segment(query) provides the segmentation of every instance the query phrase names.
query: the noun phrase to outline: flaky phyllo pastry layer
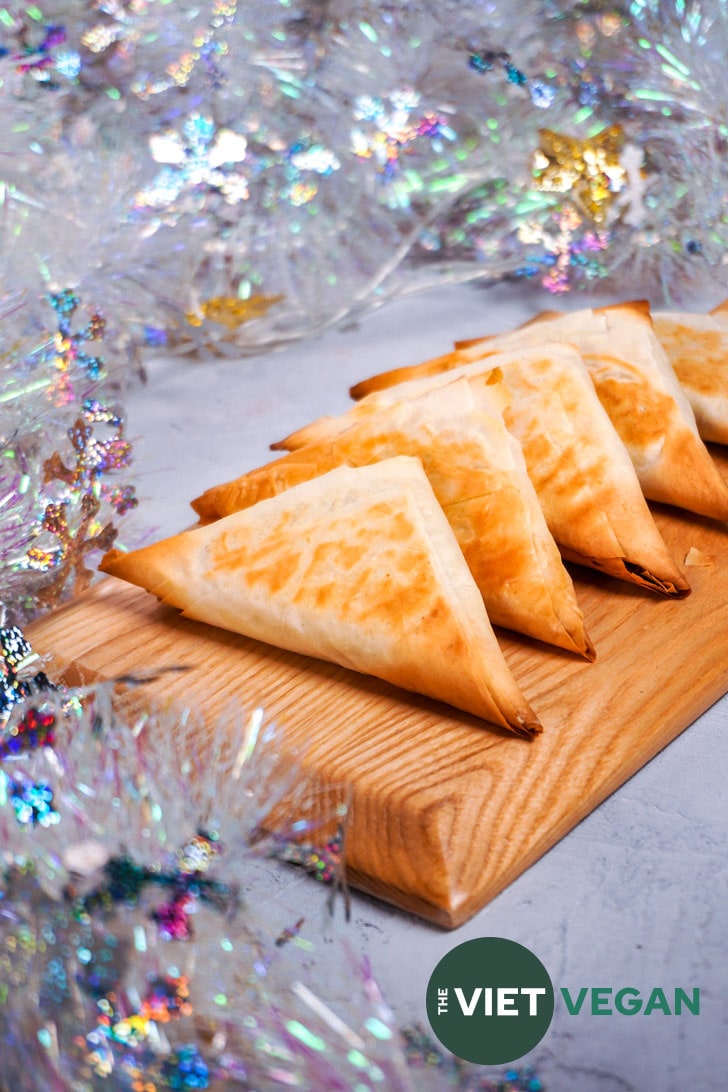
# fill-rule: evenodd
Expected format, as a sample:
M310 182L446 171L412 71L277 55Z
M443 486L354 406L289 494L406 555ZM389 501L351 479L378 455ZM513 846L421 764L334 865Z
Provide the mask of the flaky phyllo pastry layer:
M222 486L215 487L193 502L193 508L205 520L215 519L246 507L339 465L362 466L399 454L419 457L437 498L448 519L483 599L491 622L592 658L593 654L570 577L565 570L528 474L521 446L505 427L503 412L510 398L500 372L491 372L479 387L477 403L467 379L460 378L438 390L379 408L330 438L311 444Z
M541 727L510 673L488 619L481 596L418 459L399 457L361 468L340 467L222 519L129 554L113 551L102 561L102 570L148 589L161 600L182 610L185 615L295 652L324 659L442 701L527 737Z

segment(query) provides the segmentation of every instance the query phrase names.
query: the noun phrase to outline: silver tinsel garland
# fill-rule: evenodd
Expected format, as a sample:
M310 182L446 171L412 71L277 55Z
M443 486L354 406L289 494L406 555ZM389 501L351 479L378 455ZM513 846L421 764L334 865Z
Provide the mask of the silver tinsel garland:
M111 540L114 517L134 503L128 487L106 476L125 461L113 376L146 346L205 348L236 355L290 342L399 295L448 281L528 277L556 294L608 280L657 300L686 296L700 284L725 284L728 104L722 75L728 32L726 5L685 0L612 3L413 0L405 4L343 0L172 0L65 0L48 6L9 4L0 12L0 101L4 135L0 175L3 263L0 275L3 351L0 429L3 447L2 595L19 614L40 610L84 578L83 556Z
M726 242L724 152L728 113L722 78L728 23L725 5L673 0L669 3L432 2L354 4L347 0L204 1L68 0L61 5L6 8L0 27L0 95L8 139L3 165L6 282L10 288L72 287L132 333L136 343L174 338L251 351L312 333L354 312L436 281L521 275L539 279L553 293L636 269L642 291L678 296L700 273L722 278Z
M238 355L288 343L397 296L443 282L526 277L555 295L609 280L658 300L683 298L703 283L726 284L728 99L723 76L728 40L728 11L722 2L635 0L630 3L481 0L412 0L406 4L344 0L61 0L52 4L6 4L0 11L2 266L0 277L0 595L13 622L49 608L89 581L93 551L108 548L136 498L125 473L131 455L120 404L126 370L146 347L192 347ZM297 921L283 922L275 935L250 918L238 896L262 850L260 817L285 791L304 792L288 771L262 778L275 738L223 754L197 773L158 748L166 725L118 717L109 692L49 692L34 673L30 697L3 649L0 815L5 849L0 911L0 1089L24 1090L276 1087L345 1088L409 1088L412 1081L369 972L358 969L357 1011L342 1018L288 960L308 951ZM407 1051L435 1072L435 1087L496 1088L442 1059L413 1031ZM282 836L271 848L305 864L317 853ZM176 721L177 756L196 753ZM515 1075L508 1088L541 1087L536 1077ZM250 794L240 793L239 777L250 774Z

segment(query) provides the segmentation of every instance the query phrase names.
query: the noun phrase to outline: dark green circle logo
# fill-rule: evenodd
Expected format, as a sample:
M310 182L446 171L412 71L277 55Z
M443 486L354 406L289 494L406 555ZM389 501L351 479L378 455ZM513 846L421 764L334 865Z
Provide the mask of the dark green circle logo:
M504 938L488 937L469 940L451 950L436 966L429 981L426 998L427 1013L433 1031L441 1043L456 1056L472 1063L494 1065L510 1062L520 1058L540 1042L550 1025L554 1008L554 990L548 973L538 958L522 945Z

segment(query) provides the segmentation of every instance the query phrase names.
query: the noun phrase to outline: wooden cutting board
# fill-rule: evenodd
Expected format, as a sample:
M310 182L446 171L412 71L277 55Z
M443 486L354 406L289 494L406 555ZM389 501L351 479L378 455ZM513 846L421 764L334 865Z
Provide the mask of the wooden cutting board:
M36 650L79 665L88 676L109 677L136 670L184 664L193 670L157 680L155 694L200 707L211 731L234 699L249 707L259 704L283 727L292 747L307 743L306 765L312 770L328 807L348 790L351 810L347 839L347 873L350 884L443 926L454 927L475 913L728 690L728 528L655 506L655 517L676 559L684 563L694 593L682 602L667 601L589 571L573 569L577 591L598 656L593 665L528 640L499 634L509 666L544 724L543 735L529 743L440 704L402 692L382 682L186 620L144 592L107 577L85 595L30 628L28 636ZM728 479L728 457L714 456Z

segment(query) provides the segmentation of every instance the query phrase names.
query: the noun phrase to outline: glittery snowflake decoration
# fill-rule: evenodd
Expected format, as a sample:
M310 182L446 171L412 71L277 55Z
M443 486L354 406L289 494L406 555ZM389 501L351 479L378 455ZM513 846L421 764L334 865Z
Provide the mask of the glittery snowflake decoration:
M421 108L421 94L412 87L400 87L383 96L360 95L355 102L354 117L356 124L351 133L351 148L355 156L362 159L373 158L385 180L392 178L398 169L405 166L405 158L423 138L430 141L434 150L441 151L443 142L455 141L456 135L446 118L431 110Z
M523 269L529 275L540 274L541 284L553 294L562 294L570 289L575 267L579 267L581 274L590 279L597 279L606 275L604 260L599 258L608 248L610 237L609 231L592 229L572 205L561 210L555 211L548 221L524 221L519 228L518 236L520 241L541 252L538 258L534 257Z
M14 346L0 367L0 488L4 516L0 530L0 596L20 619L54 605L73 590L82 591L93 575L87 559L93 552L106 550L117 536L116 520L137 505L132 485L117 480L130 463L131 446L124 436L123 416L119 409L102 401L107 362L89 348L104 338L105 321L93 308L84 322L79 295L67 289L50 294L46 301L54 311L57 327L54 333L45 333L32 347Z
M605 223L609 207L615 196L625 185L628 176L620 158L625 142L622 126L612 126L591 139L581 141L570 136L544 129L540 135L540 146L534 157L535 189L548 192L569 193L578 206L584 209L593 224L599 226Z
M92 312L86 324L78 329L74 329L76 316L81 304L81 298L69 289L47 295L47 301L55 313L57 321L57 331L50 340L29 356L30 362L35 363L40 359L46 359L60 376L56 386L55 401L62 401L64 393L70 401L73 392L72 381L75 372L80 369L86 379L99 380L105 373L103 357L86 352L86 344L104 339L105 321L98 312Z
M38 825L45 827L56 825L60 820L60 813L53 807L54 793L50 786L46 782L18 781L11 781L9 795L19 825L34 827Z
M247 152L247 138L227 128L218 129L211 117L195 112L185 120L180 132L171 129L150 137L150 150L153 161L163 165L151 185L137 193L136 203L139 208L163 209L174 203L184 194L199 194L203 202L210 191L220 194L227 204L234 205L249 198L247 176L239 165L245 161Z

